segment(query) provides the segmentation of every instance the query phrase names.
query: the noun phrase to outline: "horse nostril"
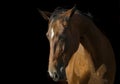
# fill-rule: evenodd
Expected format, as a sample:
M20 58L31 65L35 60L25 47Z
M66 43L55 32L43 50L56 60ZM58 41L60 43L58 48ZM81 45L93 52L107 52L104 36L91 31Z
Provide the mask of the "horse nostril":
M54 78L57 78L58 80L59 77L57 73L55 71L54 74Z
M60 70L60 72L63 72L63 69L65 68L61 67Z

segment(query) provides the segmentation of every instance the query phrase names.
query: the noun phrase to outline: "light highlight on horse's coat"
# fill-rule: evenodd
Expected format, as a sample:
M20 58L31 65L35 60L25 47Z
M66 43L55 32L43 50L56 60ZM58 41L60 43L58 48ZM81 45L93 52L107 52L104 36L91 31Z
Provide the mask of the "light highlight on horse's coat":
M52 77L52 74L49 70L48 72L51 77Z

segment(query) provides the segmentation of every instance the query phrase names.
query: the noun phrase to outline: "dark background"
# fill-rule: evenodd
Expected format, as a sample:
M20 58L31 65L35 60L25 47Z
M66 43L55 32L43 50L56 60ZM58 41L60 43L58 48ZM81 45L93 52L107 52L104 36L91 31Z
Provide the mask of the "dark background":
M120 53L119 44L118 40L120 39L119 30L120 26L119 25L119 21L120 17L118 11L120 7L119 5L120 5L118 1L116 0L110 0L112 1L106 0L94 0L96 1L90 0L71 0L73 1L67 0L47 0L41 0L34 6L32 5L34 4L25 4L24 7L21 3L21 7L16 7L10 8L8 6L7 11L9 8L9 13L8 11L6 12L7 16L5 17L9 20L5 20L12 23L10 24L6 24L7 26L11 26L10 30L8 27L8 31L11 35L8 34L7 37L11 37L6 41L9 41L10 46L9 48L12 52L13 53L9 52L14 56L9 57L8 56L8 60L12 58L13 62L12 63L8 69L11 69L11 71L15 72L14 79L13 77L11 81L17 83L21 82L22 83L44 84L59 84L57 83L52 81L52 80L49 76L47 70L48 65L49 49L49 43L46 37L46 34L48 26L48 22L41 17L43 16L41 16L36 8L38 8L44 11L48 11L53 12L56 7L71 8L76 4L77 8L78 9L84 13L90 12L92 14L94 23L95 23L102 32L107 36L111 43L114 51L116 60L117 68L116 76L115 80L115 84L119 84L120 78L120 67L119 69L120 59L119 60ZM10 78L11 78L12 72L9 77ZM12 67L16 68L14 69L10 68ZM25 6L25 5L29 5L29 6ZM34 7L30 7L30 6L32 6ZM10 48L12 47L13 49ZM16 80L17 82L14 81Z

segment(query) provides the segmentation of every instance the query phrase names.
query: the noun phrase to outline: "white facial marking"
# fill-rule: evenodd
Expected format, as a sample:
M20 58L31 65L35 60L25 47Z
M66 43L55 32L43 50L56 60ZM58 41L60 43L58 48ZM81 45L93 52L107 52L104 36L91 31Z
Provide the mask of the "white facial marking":
M51 40L53 38L54 34L53 27L51 30Z

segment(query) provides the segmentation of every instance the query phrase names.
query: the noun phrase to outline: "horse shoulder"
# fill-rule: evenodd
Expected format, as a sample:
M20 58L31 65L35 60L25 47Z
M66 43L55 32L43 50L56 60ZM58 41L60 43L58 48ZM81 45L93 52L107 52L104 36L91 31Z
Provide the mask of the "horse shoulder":
M85 49L82 44L79 44L79 48L78 49L74 54L70 60L69 64L68 65L66 71L67 79L69 84L81 84L79 83L83 84L87 84L88 81L90 76L91 71L94 70L94 66L90 55Z

